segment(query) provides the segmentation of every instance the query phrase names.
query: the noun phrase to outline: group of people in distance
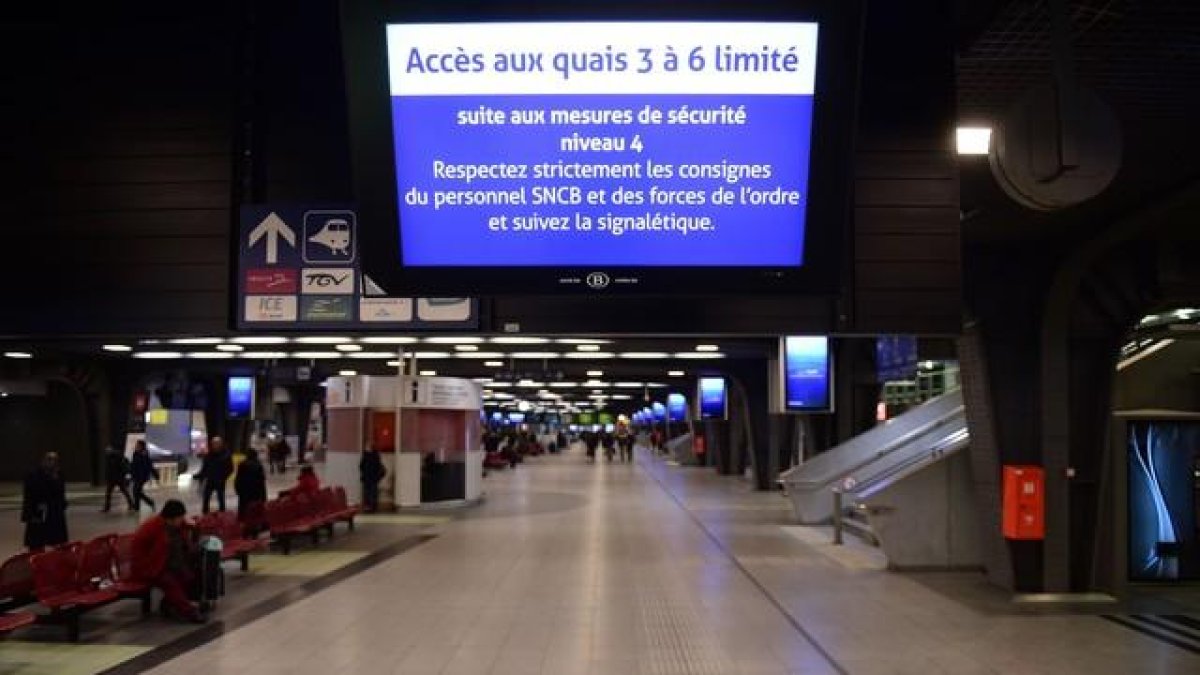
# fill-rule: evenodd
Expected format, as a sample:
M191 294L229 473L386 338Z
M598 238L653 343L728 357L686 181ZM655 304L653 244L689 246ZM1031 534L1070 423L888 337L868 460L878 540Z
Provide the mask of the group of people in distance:
M586 447L586 454L589 462L595 462L598 450L603 449L606 459L611 462L616 458L623 462L631 462L633 458L634 437L626 429L622 428L613 433L607 432L584 432L581 437Z
M193 588L197 578L198 537L188 521L186 507L180 499L168 499L158 513L142 522L134 534L132 546L132 570L134 577L160 589L164 595L159 612L189 621L200 622L205 619L188 597L188 589ZM21 519L25 526L24 545L32 553L69 542L66 488L57 453L49 452L24 480ZM226 486L231 476L238 501L238 513L241 518L252 504L265 502L267 498L266 472L254 449L248 449L235 471L233 457L221 437L213 437L196 476L202 496L202 513L209 513L214 495L218 511L226 511ZM136 513L143 502L154 509L157 505L145 492L146 483L161 478L151 459L145 442L138 440L129 458L112 448L106 450L104 458L105 495L102 513L111 511L113 492L118 491L125 497L129 512ZM386 473L377 452L365 453L359 467L364 479L364 503L373 511L378 505L378 483ZM317 493L322 484L312 466L304 465L301 469L295 484L283 493ZM277 455L272 461L281 471L283 467ZM373 493L367 492L368 478L372 479Z

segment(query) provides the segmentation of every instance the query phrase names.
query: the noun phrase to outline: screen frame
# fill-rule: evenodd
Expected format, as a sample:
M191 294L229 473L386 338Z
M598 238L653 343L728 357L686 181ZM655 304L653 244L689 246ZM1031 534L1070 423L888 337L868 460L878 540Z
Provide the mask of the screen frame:
M836 387L834 366L833 343L832 338L826 335L792 335L779 338L778 374L779 378L778 397L779 409L787 413L808 413L827 414L835 412ZM790 405L788 393L788 363L787 340L792 338L820 338L825 341L826 405L822 406L802 406Z
M862 0L809 0L796 5L779 1L747 0L733 7L714 4L686 7L664 2L532 2L509 6L451 0L420 6L396 1L358 2L343 0L341 19L353 182L359 214L362 270L389 295L472 295L486 288L489 295L540 294L624 294L695 295L762 293L834 294L839 290L851 218L852 153L862 29ZM657 267L587 266L407 267L403 265L387 61L386 27L388 23L651 21L745 21L818 22L820 34L810 149L803 264L795 267Z

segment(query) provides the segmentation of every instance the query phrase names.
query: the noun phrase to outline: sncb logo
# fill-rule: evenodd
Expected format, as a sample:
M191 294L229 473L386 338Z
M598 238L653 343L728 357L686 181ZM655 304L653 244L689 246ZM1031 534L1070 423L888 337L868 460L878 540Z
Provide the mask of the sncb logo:
M586 283L590 288L597 289L602 289L610 285L611 280L609 276L602 272L592 272L586 278Z

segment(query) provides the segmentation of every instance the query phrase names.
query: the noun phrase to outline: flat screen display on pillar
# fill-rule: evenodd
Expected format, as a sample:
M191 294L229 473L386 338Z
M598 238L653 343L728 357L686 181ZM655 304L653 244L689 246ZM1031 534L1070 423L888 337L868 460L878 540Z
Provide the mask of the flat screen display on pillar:
M833 408L832 397L833 388L829 339L823 336L789 336L781 339L781 357L784 404L783 409L792 412L831 412Z
M227 381L227 416L231 419L249 419L253 417L255 394L255 382L253 377L247 376L230 376Z
M687 402L686 398L683 394L673 393L668 395L667 403L668 421L673 422L684 422L687 418Z
M830 289L838 256L832 254L846 222L845 173L857 38L849 10L816 0L784 14L751 2L732 19L685 13L670 5L678 20L636 21L594 8L584 20L548 22L543 17L465 20L448 8L439 12L373 11L348 2L345 33L358 197L365 219L391 231L364 252L368 275L430 293L485 286L491 293L545 291L630 292L688 292L679 272L721 272L721 291Z
M724 419L727 413L726 398L726 384L724 378L716 377L701 377L698 382L700 414L701 418L711 418Z

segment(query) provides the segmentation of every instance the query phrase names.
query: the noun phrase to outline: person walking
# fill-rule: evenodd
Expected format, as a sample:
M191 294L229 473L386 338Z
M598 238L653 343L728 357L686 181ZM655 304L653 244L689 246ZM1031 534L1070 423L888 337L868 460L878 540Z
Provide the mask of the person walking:
M132 509L136 510L140 508L142 502L147 503L152 511L156 508L155 502L145 494L145 486L151 479L160 480L159 474L150 458L145 440L138 440L135 445L130 464L129 471L132 483Z
M107 446L105 453L105 472L106 486L104 506L101 511L107 514L111 509L111 503L114 489L118 489L124 497L129 511L137 510L128 489L128 479L130 471L130 462L112 446Z
M217 499L218 510L223 513L226 509L225 500L226 483L233 471L232 458L224 443L223 439L219 437L213 437L208 450L203 459L200 471L198 476L202 482L202 513L209 514L211 497L215 494Z
M171 499L166 502L160 514L145 521L135 532L132 542L132 575L136 579L159 588L164 593L160 609L163 614L172 613L184 620L199 623L205 622L204 616L189 599L187 590L195 582L195 575L189 563L191 538L186 525L186 508L180 500Z
M68 539L66 516L67 503L65 495L65 483L60 472L58 453L48 451L38 467L27 476L24 482L21 520L25 525L24 544L32 552L40 551L47 547L66 543Z
M379 453L372 447L368 446L363 452L359 463L360 479L362 486L362 499L366 513L374 513L378 511L379 489L379 484L387 474Z
M247 451L246 457L238 466L234 482L235 492L238 498L238 514L239 520L244 520L248 509L252 504L265 502L267 498L266 474L255 450L251 449Z

